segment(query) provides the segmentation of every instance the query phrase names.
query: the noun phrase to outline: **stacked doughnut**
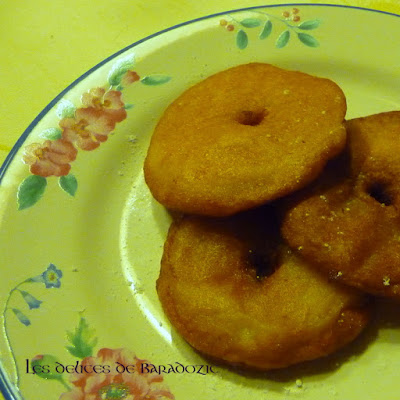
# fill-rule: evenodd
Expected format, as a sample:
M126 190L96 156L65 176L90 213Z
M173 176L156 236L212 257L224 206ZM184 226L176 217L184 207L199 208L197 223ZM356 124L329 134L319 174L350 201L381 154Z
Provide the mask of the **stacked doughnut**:
M187 342L204 355L226 363L264 370L281 368L328 355L354 340L369 322L370 294L400 297L400 287L400 186L396 183L400 178L400 111L345 121L346 99L340 87L332 81L295 71L289 71L267 64L253 63L235 67L215 74L187 90L166 109L155 129L144 165L145 179L155 199L169 209L180 213L171 226L165 243L157 289L162 306L171 323ZM393 160L393 167L388 168L388 160Z

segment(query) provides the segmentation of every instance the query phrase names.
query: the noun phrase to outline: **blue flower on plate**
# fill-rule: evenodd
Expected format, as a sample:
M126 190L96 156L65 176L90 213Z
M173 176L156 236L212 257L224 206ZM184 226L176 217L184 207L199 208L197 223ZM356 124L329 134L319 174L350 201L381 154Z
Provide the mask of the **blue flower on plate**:
M19 309L13 308L12 309L12 310L20 322L26 326L29 326L31 323L27 316L20 311Z
M27 282L42 282L45 284L46 288L59 288L61 285L61 278L63 275L61 270L57 269L55 265L51 263L50 263L48 267L42 274L32 278L28 279Z
M62 271L56 268L55 264L50 264L46 270L42 274L42 275L46 288L50 288L55 287L53 288L58 288L62 285L61 284Z
M39 308L42 301L41 301L37 299L29 293L25 291L19 290L24 299L28 305L30 309L34 309Z

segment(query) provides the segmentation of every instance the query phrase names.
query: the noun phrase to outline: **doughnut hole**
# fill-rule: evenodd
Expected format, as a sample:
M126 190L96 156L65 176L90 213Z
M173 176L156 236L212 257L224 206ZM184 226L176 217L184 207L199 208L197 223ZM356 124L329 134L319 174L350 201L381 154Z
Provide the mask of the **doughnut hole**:
M372 183L368 185L366 191L368 195L381 204L388 206L392 205L394 201L393 200L392 196L389 191L388 185L382 182L377 181Z
M267 250L256 249L250 249L248 255L248 261L250 265L250 268L255 275L255 278L260 281L265 278L270 277L279 268L280 258L277 251Z
M257 126L261 124L267 114L267 112L264 108L263 110L245 110L238 113L236 117L236 121L240 124L242 125L253 126Z

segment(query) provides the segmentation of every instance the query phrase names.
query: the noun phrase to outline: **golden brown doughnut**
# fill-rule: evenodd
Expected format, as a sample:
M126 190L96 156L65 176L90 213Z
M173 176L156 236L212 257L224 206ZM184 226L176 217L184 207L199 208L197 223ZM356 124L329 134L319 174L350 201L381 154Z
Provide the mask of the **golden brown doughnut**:
M343 124L346 108L346 102L342 90L332 81L299 72L285 70L268 64L252 63L235 67L216 74L193 86L176 99L166 110L154 131L144 167L146 181L154 197L168 208L186 213L216 216L225 216L260 205L289 193L306 185L318 175L328 160L340 152L345 144L345 130Z
M256 216L249 221L241 219L209 219L197 216L190 216L172 223L164 249L160 276L157 282L157 291L163 307L172 324L188 343L200 352L222 362L265 370L285 367L293 364L327 355L353 340L367 323L368 313L363 296L356 290L330 281L289 250L276 243L276 236L263 232L260 237L260 226L269 226L270 221Z
M291 247L297 250L306 260L310 260L330 276L374 294L400 298L400 111L393 111L351 120L347 122L348 139L347 153L338 161L341 165L327 170L310 190L305 190L291 200L283 223L282 232Z

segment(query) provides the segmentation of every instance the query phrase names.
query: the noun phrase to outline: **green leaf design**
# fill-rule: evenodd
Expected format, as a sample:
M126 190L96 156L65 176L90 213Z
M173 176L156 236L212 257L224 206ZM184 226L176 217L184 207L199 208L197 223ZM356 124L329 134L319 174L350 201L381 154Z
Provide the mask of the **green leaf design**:
M43 379L63 381L62 373L56 372L55 368L57 364L55 363L60 363L56 357L48 354L40 355L34 357L31 361L31 368L35 373L35 375Z
M56 114L59 119L68 118L73 118L75 114L76 108L72 102L68 100L64 99L63 99L57 104L56 109Z
M265 39L271 34L272 30L272 23L269 19L265 24L262 31L261 32L258 38L262 40Z
M18 309L14 308L12 308L12 310L20 322L26 326L29 326L31 323L29 319Z
M280 34L276 41L276 46L277 48L281 48L285 47L288 43L290 38L290 32L288 29Z
M145 77L141 79L141 83L146 84L144 85L154 86L164 84L170 81L171 79L171 77L166 75L156 74L154 75L150 75Z
M239 30L236 37L236 44L238 48L243 50L244 49L247 47L248 43L248 37L245 31L243 30Z
M44 139L52 140L56 140L61 138L62 136L62 130L59 128L48 128L40 133L39 136Z
M67 332L67 337L72 346L66 346L67 350L74 356L82 359L92 355L94 346L97 344L97 339L94 335L94 330L90 329L88 324L85 318L81 317L78 326L74 332Z
M241 21L240 22L241 25L247 28L252 28L260 26L262 22L260 19L256 18L246 18Z
M47 181L46 178L36 175L31 175L24 179L21 183L19 187L17 195L18 205L18 209L22 210L32 206L37 202L38 202L44 193L47 185Z
M319 42L312 36L308 34L304 33L297 33L298 37L301 42L310 47L314 47L314 48L319 46Z
M78 184L76 177L72 174L70 174L65 176L61 176L59 179L59 186L67 193L72 196L75 196L77 190Z
M108 81L110 85L114 86L118 86L121 82L122 78L126 73L127 72L134 67L135 63L134 55L131 54L126 57L123 58L115 63L112 67L109 73L108 77Z
M134 106L134 104L125 104L124 107L125 110L128 110L133 108Z
M319 27L321 23L321 20L317 19L312 19L314 20L307 20L301 23L297 26L299 29L306 30L310 30L315 29Z

